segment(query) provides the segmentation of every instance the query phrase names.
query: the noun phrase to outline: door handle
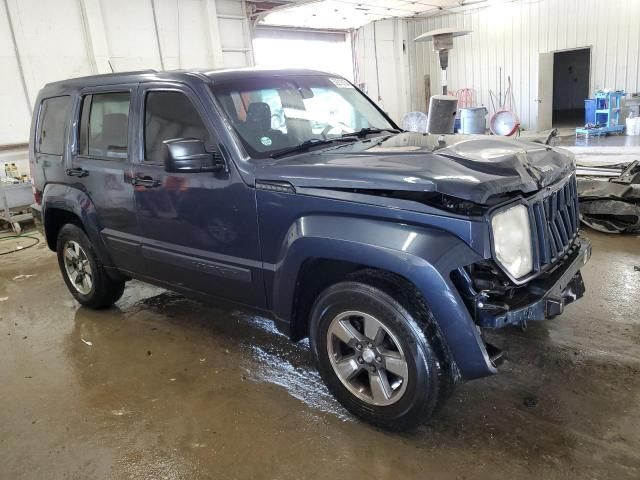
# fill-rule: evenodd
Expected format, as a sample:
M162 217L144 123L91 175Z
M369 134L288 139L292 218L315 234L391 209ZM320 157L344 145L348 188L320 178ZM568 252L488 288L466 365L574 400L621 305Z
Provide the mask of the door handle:
M66 169L65 173L69 176L74 176L82 178L83 177L89 176L89 171L82 168L69 168L71 169Z
M131 184L135 186L143 186L146 188L152 188L160 186L162 182L155 180L151 177L147 176L140 176L136 177L131 177Z

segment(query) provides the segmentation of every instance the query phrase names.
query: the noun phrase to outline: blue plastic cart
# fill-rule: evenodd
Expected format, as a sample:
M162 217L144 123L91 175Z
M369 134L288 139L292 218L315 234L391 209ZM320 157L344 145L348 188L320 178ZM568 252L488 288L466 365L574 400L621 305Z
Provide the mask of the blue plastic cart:
M613 91L609 92L597 92L595 95L595 114L594 125L582 127L576 129L576 135L582 135L586 136L599 135L620 134L624 132L624 126L620 121L620 103L625 94L624 91Z

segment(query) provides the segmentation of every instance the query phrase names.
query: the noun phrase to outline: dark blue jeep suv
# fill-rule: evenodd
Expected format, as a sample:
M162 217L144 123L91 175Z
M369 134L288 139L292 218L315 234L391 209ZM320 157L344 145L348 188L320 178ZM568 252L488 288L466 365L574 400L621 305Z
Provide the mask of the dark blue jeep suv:
M63 278L75 299L88 308L107 308L121 297L127 280L134 278L206 300L224 299L268 312L296 340L308 337L316 364L327 386L343 405L361 418L386 428L407 429L426 419L442 405L459 379L473 379L494 374L502 352L484 341L482 331L556 316L585 292L579 269L589 259L590 243L580 236L574 161L570 153L541 144L484 136L438 136L403 132L371 100L344 78L320 72L295 70L230 70L173 72L140 71L72 79L45 85L37 99L31 130L30 157L36 200L33 209L51 249L56 251Z

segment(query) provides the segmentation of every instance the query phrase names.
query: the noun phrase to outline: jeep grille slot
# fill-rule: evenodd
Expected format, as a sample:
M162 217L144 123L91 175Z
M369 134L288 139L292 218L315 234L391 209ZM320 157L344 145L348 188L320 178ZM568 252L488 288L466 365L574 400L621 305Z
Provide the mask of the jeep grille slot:
M578 199L575 173L562 187L532 205L534 217L536 234L534 238L538 245L540 269L542 269L549 264L553 263L564 255L574 240L578 232L579 220Z
M255 188L259 190L264 190L283 193L295 193L295 188L289 182L283 181L274 181L256 180Z

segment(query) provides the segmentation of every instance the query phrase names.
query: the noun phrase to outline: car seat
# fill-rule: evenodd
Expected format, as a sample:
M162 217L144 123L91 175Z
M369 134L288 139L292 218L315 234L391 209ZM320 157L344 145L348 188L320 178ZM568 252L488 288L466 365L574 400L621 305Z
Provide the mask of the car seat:
M263 102L254 102L248 105L246 119L244 125L244 131L251 146L258 151L274 150L285 146L285 137L282 132L271 128L271 110L268 104Z

